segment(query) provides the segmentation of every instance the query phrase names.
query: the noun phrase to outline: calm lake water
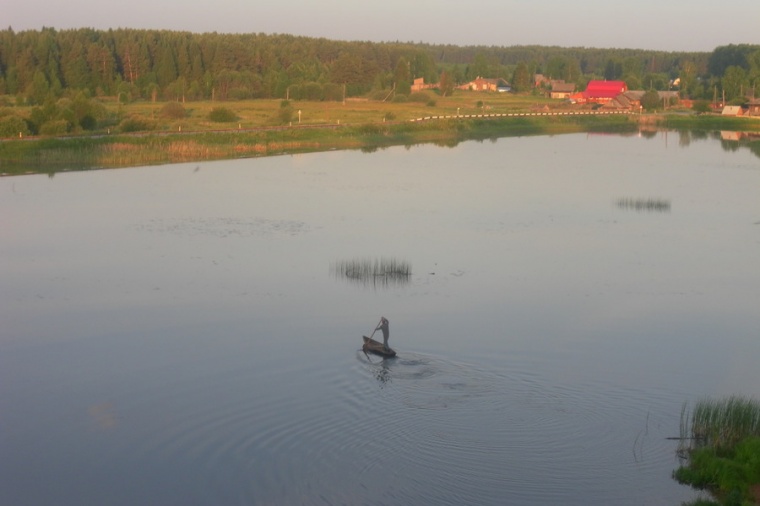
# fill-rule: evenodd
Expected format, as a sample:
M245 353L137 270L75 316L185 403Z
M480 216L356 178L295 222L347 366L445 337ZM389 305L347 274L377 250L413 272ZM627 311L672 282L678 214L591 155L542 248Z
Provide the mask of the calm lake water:
M748 149L711 137L696 139L670 132L652 136L578 135L502 139L445 148L427 145L365 153L351 151L0 179L0 505L299 505L303 504L426 505L676 505L697 495L671 480L679 425L681 405L706 396L756 395L760 389L760 158ZM361 336L370 334L382 315L388 318L397 359L367 358L361 351ZM348 278L336 265L392 262L409 264L412 274L390 282L379 276Z

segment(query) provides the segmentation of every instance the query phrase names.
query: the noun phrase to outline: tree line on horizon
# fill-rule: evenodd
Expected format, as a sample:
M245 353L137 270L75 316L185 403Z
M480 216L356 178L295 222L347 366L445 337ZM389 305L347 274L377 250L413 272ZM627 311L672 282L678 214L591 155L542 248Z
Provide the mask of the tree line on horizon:
M49 28L16 32L10 28L0 31L0 95L13 96L19 105L41 105L52 97L117 97L122 103L142 99L175 101L285 98L297 100L339 100L355 96L385 97L409 95L413 79L422 77L426 83L440 83L442 94L452 93L454 87L478 77L505 78L516 92L532 92L534 74L575 83L581 90L590 79L625 80L630 89L672 89L675 81L684 98L711 99L719 91L728 101L745 95L760 83L760 46L744 44L717 47L713 52L672 52L632 49L566 48L554 46L464 46L393 42L342 41L281 34L243 34L195 33L164 30L120 29L99 30L88 28L60 30Z

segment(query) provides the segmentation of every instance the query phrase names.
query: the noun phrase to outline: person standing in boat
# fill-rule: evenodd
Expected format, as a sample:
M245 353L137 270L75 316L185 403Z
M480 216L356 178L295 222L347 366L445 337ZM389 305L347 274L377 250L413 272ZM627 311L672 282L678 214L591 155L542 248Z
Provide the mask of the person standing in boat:
M389 320L382 316L380 322L375 330L381 330L383 334L384 349L388 350L389 330Z

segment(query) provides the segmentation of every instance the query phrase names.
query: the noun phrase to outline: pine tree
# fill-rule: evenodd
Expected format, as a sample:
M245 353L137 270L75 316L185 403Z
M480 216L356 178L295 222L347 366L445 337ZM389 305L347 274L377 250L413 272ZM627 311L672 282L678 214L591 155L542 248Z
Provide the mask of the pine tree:
M530 91L532 87L532 81L528 67L525 62L519 62L513 74L511 86L513 90L518 93Z

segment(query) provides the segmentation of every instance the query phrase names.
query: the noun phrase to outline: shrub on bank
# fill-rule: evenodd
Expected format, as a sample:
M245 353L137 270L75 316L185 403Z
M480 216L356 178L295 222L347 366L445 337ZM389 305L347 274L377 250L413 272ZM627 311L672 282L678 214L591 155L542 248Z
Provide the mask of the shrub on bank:
M289 100L284 100L280 102L280 107L277 113L277 117L280 124L287 124L291 122L295 113L293 108Z
M236 121L238 117L233 111L224 107L215 107L209 112L208 117L209 120L214 122L225 123Z
M21 118L15 115L8 115L0 117L0 138L18 137L19 135L24 136L29 135L30 131L26 122Z
M119 130L124 133L144 131L149 131L155 129L155 123L145 118L138 116L130 116L121 121L119 125Z
M161 116L165 118L174 119L182 119L186 117L186 111L183 105L178 102L168 102L162 107L161 112Z
M70 131L70 124L67 120L63 119L55 120L48 121L41 125L39 132L42 135L64 135Z
M706 100L696 100L693 102L692 109L698 114L711 112L710 102Z

